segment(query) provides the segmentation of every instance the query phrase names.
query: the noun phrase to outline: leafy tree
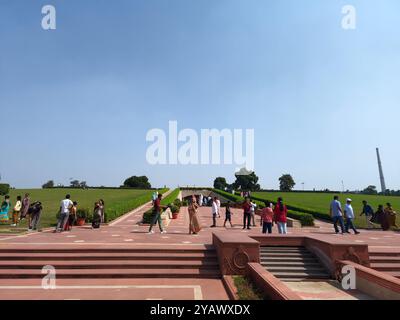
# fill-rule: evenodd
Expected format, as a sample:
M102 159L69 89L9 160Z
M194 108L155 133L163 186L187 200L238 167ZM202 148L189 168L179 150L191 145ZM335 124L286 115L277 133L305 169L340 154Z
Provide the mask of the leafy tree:
M43 189L54 188L54 181L52 180L47 181L44 185L43 183L42 187Z
M259 179L255 172L252 172L248 174L242 174L242 172L239 172L235 174L236 179L232 186L235 188L233 189L239 189L249 191L256 191L260 190L260 185L257 183Z
M373 195L378 193L376 187L377 186L372 185L370 185L361 192L364 194Z
M73 188L80 188L80 181L78 180L74 180L70 182L70 186Z
M149 182L148 178L145 176L133 176L126 179L123 184L124 187L136 188L147 189L151 188L151 184Z
M217 177L214 181L214 188L217 189L221 190L225 190L228 185L228 183L227 183L225 178L223 177Z
M79 185L80 188L84 189L88 188L87 183L86 181L81 181Z
M295 185L296 184L293 178L290 174L284 174L279 178L280 190L283 191L291 191Z

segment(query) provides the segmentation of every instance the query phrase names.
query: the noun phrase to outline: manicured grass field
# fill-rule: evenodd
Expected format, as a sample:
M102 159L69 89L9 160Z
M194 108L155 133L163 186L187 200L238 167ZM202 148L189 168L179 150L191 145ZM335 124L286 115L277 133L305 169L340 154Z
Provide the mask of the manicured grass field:
M10 191L10 195L13 206L18 195L24 196L25 192L30 194L31 202L36 201L41 201L44 209L41 218L41 227L47 227L55 225L56 221L56 215L59 210L60 202L68 192L71 196L71 201L78 201L78 208L87 208L91 213L95 202L102 198L105 202L106 216L108 212L111 216L119 215L123 211L127 212L144 203L151 200L151 195L153 191L149 190L115 189L89 189L85 190L81 189L16 189ZM4 225L0 227L0 231L13 230L8 226ZM20 227L27 227L25 221ZM8 214L11 218L12 211Z
M282 197L287 204L304 208L311 209L324 213L329 213L330 203L333 199L334 194L326 193L278 192L253 192L251 196L254 196L273 201L276 201L278 197ZM359 215L362 210L362 201L364 200L368 201L375 211L380 204L385 206L387 202L390 202L395 210L399 213L400 211L400 197L394 197L375 195L347 194L338 194L343 207L347 198L351 198L353 201L353 207L355 211L356 219L356 225L360 227L365 227L366 224L364 216L360 217ZM397 219L397 224L400 225L400 217L398 214Z

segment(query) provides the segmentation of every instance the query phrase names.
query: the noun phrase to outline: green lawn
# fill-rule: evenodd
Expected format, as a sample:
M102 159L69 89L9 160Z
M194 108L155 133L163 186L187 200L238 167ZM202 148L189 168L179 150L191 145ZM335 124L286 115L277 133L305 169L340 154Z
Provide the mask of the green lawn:
M287 204L315 210L324 213L329 213L329 207L334 195L330 193L318 193L284 192L253 192L252 195L261 198L276 201L278 197L282 197ZM364 200L368 201L375 211L380 204L385 206L387 202L390 202L396 211L400 213L400 197L393 197L374 195L348 194L338 194L343 207L347 198L351 198L353 201L353 207L355 211L356 219L356 225L362 227L366 226L364 215L363 217L358 216L362 210L362 201ZM398 214L397 221L400 225L400 217Z
M115 189L89 189L85 190L81 189L18 189L10 190L9 194L11 198L12 204L14 204L17 196L20 195L23 197L25 193L29 193L31 201L41 201L44 208L41 218L41 227L47 227L55 225L56 221L56 215L59 209L60 202L68 192L71 196L71 201L78 201L78 208L87 208L91 213L95 202L102 198L105 202L106 214L113 219L122 214L146 202L151 200L151 195L153 191L149 190ZM6 232L10 230L9 226L4 225L0 227L0 231ZM26 222L20 226L26 228ZM8 214L11 218L12 211Z

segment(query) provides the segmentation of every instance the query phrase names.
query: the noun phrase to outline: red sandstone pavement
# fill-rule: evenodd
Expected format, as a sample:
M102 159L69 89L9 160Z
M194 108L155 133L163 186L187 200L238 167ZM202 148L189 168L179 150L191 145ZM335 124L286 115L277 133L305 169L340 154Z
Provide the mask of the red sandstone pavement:
M28 244L33 246L44 245L54 247L68 244L78 247L95 246L108 247L112 246L129 247L160 247L169 246L186 247L201 246L212 244L212 231L220 232L241 233L252 235L260 234L259 218L257 217L257 226L249 230L242 230L242 211L238 209L233 209L233 218L234 228L222 226L224 221L223 215L217 222L218 228L210 228L212 221L210 207L200 207L199 214L203 227L202 231L197 235L188 235L188 216L186 208L182 208L179 218L171 221L166 234L160 234L158 227L154 227L155 234L147 235L148 227L139 225L144 209L126 216L121 220L112 225L104 226L97 230L92 230L90 226L76 227L70 232L54 234L49 230L44 232L21 235L13 235L0 237L0 248L25 246ZM299 235L306 234L313 237L326 239L338 242L344 241L370 245L370 249L391 250L391 248L400 250L400 232L373 230L362 230L360 235L347 234L343 235L334 233L332 225L325 222L317 221L317 227L297 228L288 228L288 235ZM275 226L272 234L278 234Z
M212 221L210 207L201 207L198 212L204 229L197 235L188 235L188 218L187 209L183 207L178 219L171 221L167 229L167 234L159 234L158 226L154 228L155 234L147 234L148 226L138 225L147 206L125 216L114 223L97 230L93 230L88 226L76 227L70 232L59 233L55 234L50 230L44 232L21 235L0 236L0 248L42 247L51 248L62 248L67 247L82 248L203 248L212 243L212 232L217 231L233 233L243 233L251 235L260 234L259 218L257 218L257 226L249 230L242 230L242 210L233 209L233 218L234 228L228 227L223 229L224 215L217 220L218 228L210 228ZM54 290L46 290L35 288L41 284L34 280L0 280L0 299L131 299L228 299L220 279L109 279L78 280L81 288L72 287L77 285L76 281L64 279L57 283L61 288ZM360 235L335 235L332 226L327 223L317 221L317 227L309 228L289 228L289 235L295 235L306 234L313 237L327 239L337 242L343 241L369 245L370 250L400 251L400 233L391 231L362 230ZM277 234L276 226L273 232ZM96 289L93 285L101 286Z
M56 283L56 289L44 289L42 288L40 279L2 279L0 282L0 298L3 300L75 300L204 300L227 300L228 298L222 283L220 279L100 279L80 279L78 284L75 279L59 279Z

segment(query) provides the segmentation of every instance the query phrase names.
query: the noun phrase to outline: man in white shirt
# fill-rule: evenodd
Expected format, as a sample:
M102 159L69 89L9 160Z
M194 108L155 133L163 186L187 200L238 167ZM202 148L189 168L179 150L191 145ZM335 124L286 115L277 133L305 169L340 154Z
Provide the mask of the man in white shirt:
M221 204L220 200L217 198L215 198L215 199L217 206L218 209L217 214L218 218L222 217L221 216L220 214Z
M250 202L251 208L250 210L252 222L254 228L256 226L255 219L255 213L257 205L253 202L252 201Z
M200 194L199 199L199 206L203 206L203 194Z
M65 225L69 218L70 209L72 208L73 204L74 203L70 200L70 196L71 195L67 194L64 200L61 201L60 205L60 209L59 213L60 215L56 228L54 232L60 232L64 230Z
M354 232L356 234L358 234L361 233L357 231L353 223L354 217L355 217L354 212L354 211L351 204L352 202L352 200L348 198L346 201L346 206L345 204L344 212L346 219L346 223L345 227L346 233L350 233L349 230L350 227Z
M216 200L216 198L214 198L212 202L212 209L213 225L210 227L212 228L216 227L216 219L218 212L218 206Z
M153 192L152 197L152 203L154 206L154 202L157 200L158 196L158 191L157 190Z

